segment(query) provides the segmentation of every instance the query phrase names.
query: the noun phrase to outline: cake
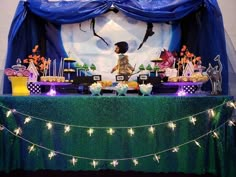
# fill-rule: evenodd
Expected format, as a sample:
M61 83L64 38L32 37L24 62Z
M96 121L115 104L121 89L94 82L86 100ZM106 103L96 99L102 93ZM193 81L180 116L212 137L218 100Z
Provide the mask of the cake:
M65 77L59 76L41 76L40 79L41 82L65 82Z
M67 62L75 62L77 60L73 60L75 59L68 57L70 58L64 58L64 61Z
M182 76L172 77L168 77L168 82L207 82L209 79L207 75L203 75L202 73L195 73L190 76Z
M161 58L156 58L152 60L150 61L152 62L163 62L163 59Z
M65 71L63 72L75 72L75 69L67 68L63 70Z

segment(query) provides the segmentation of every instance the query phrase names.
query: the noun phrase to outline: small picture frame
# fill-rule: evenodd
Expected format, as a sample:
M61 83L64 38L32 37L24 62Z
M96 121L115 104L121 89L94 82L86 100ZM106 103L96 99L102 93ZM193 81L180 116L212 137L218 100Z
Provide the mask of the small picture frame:
M141 74L140 73L139 78L141 81L144 81L148 80L148 75L146 74Z
M123 75L116 75L116 81L125 81L125 76Z
M93 81L97 82L95 81L101 81L102 79L101 75L93 75Z

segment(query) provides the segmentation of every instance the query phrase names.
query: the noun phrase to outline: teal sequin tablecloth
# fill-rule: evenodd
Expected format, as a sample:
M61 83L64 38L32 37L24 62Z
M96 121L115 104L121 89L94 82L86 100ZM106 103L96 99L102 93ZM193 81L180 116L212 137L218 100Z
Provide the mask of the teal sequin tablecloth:
M231 96L198 96L185 97L163 96L84 96L73 95L51 97L41 96L16 97L4 95L0 97L0 171L7 172L17 169L33 171L47 169L68 171L88 170L94 171L108 169L123 171L136 171L160 173L178 172L200 174L210 173L225 177L235 177L236 171L236 157L235 128L234 123L231 119L233 108L230 104Z

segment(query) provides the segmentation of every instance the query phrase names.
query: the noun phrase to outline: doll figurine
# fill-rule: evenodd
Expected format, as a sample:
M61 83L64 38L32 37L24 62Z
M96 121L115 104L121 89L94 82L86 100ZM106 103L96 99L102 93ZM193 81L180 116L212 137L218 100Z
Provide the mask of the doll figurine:
M119 75L124 75L126 81L127 80L128 80L131 75L135 69L129 62L128 55L124 55L128 50L128 43L124 41L122 41L114 44L115 46L114 52L118 54L118 58L117 65L112 68L111 73L115 72L116 70Z

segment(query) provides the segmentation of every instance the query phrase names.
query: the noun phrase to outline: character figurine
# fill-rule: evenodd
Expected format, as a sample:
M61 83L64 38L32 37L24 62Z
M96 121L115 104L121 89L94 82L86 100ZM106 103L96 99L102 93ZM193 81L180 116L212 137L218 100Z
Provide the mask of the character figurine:
M122 41L114 44L115 46L114 52L117 53L119 58L118 59L117 65L113 67L113 69L111 71L112 74L116 70L119 75L123 75L125 79L126 80L130 79L129 78L132 74L135 69L135 67L131 66L131 64L129 62L128 55L124 55L128 50L128 43L124 41Z
M217 55L214 60L218 62L218 65L217 65L213 67L209 62L209 66L206 71L206 72L210 80L212 88L212 90L211 94L213 95L217 95L221 94L222 90L221 86L222 82L222 78L221 74L222 70L222 64L220 60L220 56L218 55Z

